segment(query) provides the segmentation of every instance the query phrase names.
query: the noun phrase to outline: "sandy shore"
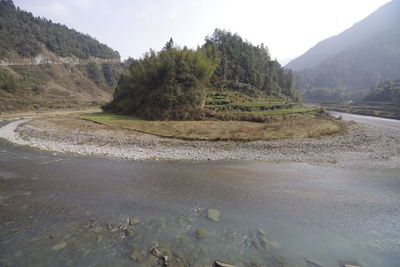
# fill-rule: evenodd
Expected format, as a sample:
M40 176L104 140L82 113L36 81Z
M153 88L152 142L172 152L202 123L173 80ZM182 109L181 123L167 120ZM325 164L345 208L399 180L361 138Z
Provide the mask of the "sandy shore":
M316 162L352 167L383 167L396 168L400 167L400 133L398 128L389 126L385 127L366 124L351 125L346 133L318 138L305 138L270 141L259 141L243 143L230 142L187 141L155 137L151 135L120 131L116 132L111 129L98 127L88 131L78 130L67 132L61 127L55 127L45 121L24 119L12 122L0 129L0 137L19 145L25 145L43 150L64 153L72 153L82 155L100 156L122 158L136 160L160 159L183 160L252 160L275 161ZM88 125L89 129L93 125Z

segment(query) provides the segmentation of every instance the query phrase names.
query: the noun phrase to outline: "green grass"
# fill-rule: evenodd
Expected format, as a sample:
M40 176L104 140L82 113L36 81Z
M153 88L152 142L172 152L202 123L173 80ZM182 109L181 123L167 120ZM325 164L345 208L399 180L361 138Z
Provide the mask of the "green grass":
M245 115L264 116L282 115L291 114L311 113L316 111L316 109L311 107L296 107L298 108L286 109L278 109L261 111L241 112L233 112L234 114Z

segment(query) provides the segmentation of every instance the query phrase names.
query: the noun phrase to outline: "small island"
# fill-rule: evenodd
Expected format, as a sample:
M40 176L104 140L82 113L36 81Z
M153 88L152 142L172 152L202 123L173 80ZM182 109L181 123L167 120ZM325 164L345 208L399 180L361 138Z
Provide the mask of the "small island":
M176 46L171 38L160 52L149 51L142 59L134 61L128 71L122 74L111 102L102 107L106 113L83 117L84 119L114 127L128 129L158 136L190 140L207 140L216 141L221 140L242 141L265 140L298 137L312 137L340 132L343 128L342 124L323 115L323 110L301 105L299 93L295 90L292 72L283 68L277 61L271 60L268 50L264 45L254 46L237 35L217 28L213 35L206 37L204 45L194 50L183 47Z

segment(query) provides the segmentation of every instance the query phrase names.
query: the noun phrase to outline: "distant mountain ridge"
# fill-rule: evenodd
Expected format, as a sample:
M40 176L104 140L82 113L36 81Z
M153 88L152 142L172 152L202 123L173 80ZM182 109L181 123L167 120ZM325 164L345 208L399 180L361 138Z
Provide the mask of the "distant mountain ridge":
M357 23L352 27L338 35L325 40L319 43L308 51L302 56L290 62L285 67L295 71L297 88L304 90L319 88L327 88L339 90L345 95L350 98L357 97L361 97L370 89L382 81L394 79L400 77L400 0L393 0L383 6L363 20Z
M334 56L358 44L364 40L373 37L386 31L392 32L394 30L399 30L400 22L400 0L395 0L386 4L363 20L357 23L347 30L337 35L322 41L308 51L303 55L289 62L285 67L296 71L300 71L309 68L311 68L319 64L329 57Z

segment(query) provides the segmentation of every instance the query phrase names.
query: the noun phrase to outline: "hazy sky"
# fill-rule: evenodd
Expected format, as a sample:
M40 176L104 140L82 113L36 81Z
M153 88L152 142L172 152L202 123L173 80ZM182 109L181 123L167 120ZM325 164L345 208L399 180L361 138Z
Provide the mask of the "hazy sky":
M337 34L350 27L390 0L215 0L14 0L15 4L25 10L31 11L35 16L41 16L66 25L84 33L87 33L120 52L122 58L132 57L137 58L151 48L158 50L172 37L176 43L182 46L195 47L203 43L205 36L212 34L215 28L220 28L236 32L241 36L254 44L264 43L269 49L272 57L281 61L301 55L321 40Z

